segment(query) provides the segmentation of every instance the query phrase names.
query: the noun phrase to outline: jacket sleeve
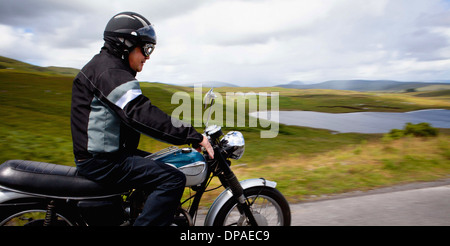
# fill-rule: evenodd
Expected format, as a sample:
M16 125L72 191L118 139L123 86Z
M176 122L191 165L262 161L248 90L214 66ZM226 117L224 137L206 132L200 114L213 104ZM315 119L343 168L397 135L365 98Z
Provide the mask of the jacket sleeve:
M133 77L130 81L119 84L121 85L116 86L106 95L102 94L103 99L108 105L120 118L123 122L139 132L161 141L176 145L189 144L198 145L203 139L203 135L199 133L191 126L180 125L174 126L172 122L172 117L167 114L151 103L151 102L147 97L143 95L138 81Z

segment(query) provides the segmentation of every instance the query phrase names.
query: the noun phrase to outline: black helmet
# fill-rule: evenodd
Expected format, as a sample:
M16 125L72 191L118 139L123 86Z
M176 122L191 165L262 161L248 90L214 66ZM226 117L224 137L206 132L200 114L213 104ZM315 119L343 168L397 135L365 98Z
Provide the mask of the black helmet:
M132 12L122 12L113 16L106 26L104 33L104 40L117 48L121 51L128 53L136 46L139 45L142 47L147 46L152 48L146 53L151 53L156 43L156 35L152 25L146 18L139 14ZM150 44L150 46L146 45L146 44Z

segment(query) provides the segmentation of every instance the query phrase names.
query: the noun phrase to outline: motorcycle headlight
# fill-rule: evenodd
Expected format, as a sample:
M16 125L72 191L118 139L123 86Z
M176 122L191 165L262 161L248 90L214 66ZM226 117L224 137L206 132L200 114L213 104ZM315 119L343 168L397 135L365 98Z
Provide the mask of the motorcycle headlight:
M240 132L236 131L230 131L232 132L228 132L221 140L221 143L225 150L229 155L228 157L237 160L241 158L244 152L245 148L245 143L243 135Z

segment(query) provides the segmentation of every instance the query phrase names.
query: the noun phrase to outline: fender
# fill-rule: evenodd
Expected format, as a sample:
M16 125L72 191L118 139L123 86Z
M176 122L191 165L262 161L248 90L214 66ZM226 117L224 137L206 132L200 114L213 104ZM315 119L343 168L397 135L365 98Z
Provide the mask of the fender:
M232 193L228 187L227 189L222 192L216 199L211 206L207 214L205 219L204 226L212 226L215 219L220 209L228 200L232 198ZM249 179L241 181L240 182L241 185L244 190L249 188L263 186L274 188L276 187L277 183L273 181L266 180L262 178L259 178L255 179Z

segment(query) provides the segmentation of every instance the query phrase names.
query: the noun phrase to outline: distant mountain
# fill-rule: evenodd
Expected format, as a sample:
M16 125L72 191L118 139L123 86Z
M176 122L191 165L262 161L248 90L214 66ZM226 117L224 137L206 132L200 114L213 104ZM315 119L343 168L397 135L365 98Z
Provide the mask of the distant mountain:
M21 71L36 73L43 73L47 75L71 76L75 77L79 73L79 69L63 67L57 67L53 66L47 67L42 67L33 65L16 60L9 58L1 56L0 57L0 69L7 69Z
M194 87L196 85L201 84L203 88L204 87L212 87L216 88L223 87L239 87L239 86L229 83L225 82L215 81L205 81L203 82L198 82L192 83L180 84L180 86L190 87Z
M332 80L315 84L306 84L301 81L296 80L286 84L277 85L274 87L279 87L301 89L329 89L342 90L365 91L391 91L422 90L418 88L423 88L423 91L444 90L448 90L450 86L450 80L442 80L430 82L402 82L390 80ZM42 67L33 65L9 58L0 56L0 70L4 69L14 71L20 71L46 75L75 77L79 73L79 69L64 67L54 67L56 66ZM225 82L215 81L206 81L202 82L180 84L180 86L193 87L197 84L202 84L202 87L212 87L216 88L221 87L240 87L237 85Z
M427 86L434 85L450 85L450 83L438 83L416 82L402 82L390 80L333 80L315 84L301 84L293 83L278 85L276 87L290 88L301 89L329 89L342 90L365 91L403 91L412 89L416 89Z
M426 81L428 82L443 83L450 83L450 80L435 80L431 81Z
M304 85L305 83L301 81L297 80L293 81L292 81L288 84L291 85Z

